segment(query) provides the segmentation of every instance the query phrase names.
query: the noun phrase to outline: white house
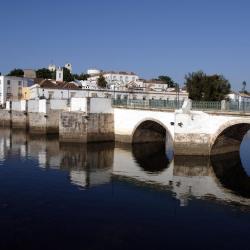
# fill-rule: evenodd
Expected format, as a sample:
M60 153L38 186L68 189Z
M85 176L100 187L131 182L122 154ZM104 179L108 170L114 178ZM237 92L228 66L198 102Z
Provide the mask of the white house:
M22 88L25 87L33 85L34 81L33 79L26 78L22 77L6 76L0 76L0 104L1 106L5 105L6 101L9 100L20 100L22 97Z
M132 72L118 71L120 72L110 71L102 71L95 69L91 69L87 71L87 72L90 76L87 80L91 82L97 82L97 81L101 74L104 77L108 84L108 86L116 86L118 87L125 86L133 82L137 82L139 80L139 76Z
M146 89L150 91L150 90L153 91L162 92L167 91L168 87L168 84L167 84L160 80L146 80L145 82L144 80L145 87Z

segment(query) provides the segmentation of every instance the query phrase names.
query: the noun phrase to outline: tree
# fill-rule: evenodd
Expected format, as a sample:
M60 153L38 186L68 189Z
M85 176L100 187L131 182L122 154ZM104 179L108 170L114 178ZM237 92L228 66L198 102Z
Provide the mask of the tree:
M39 78L48 79L52 79L52 72L49 70L45 68L40 68L42 69L38 69L36 72L36 77Z
M24 75L24 71L22 69L18 69L14 68L16 69L11 70L8 75L9 76L23 77Z
M63 80L67 82L70 82L74 80L74 78L70 72L67 68L63 67Z
M158 79L162 81L167 84L168 84L169 89L170 88L172 88L176 87L177 84L172 80L172 78L166 75L165 76L163 75L161 76L159 76Z
M90 76L90 75L82 73L80 75L76 74L73 75L74 79L79 80L83 80L83 81L88 79Z
M97 81L97 84L99 88L106 88L107 86L107 82L104 77L105 76L101 75L100 76Z
M56 80L56 71L51 71L51 79Z
M230 93L231 86L230 85L229 81L224 78L224 76L216 74L212 75L207 75L203 72L202 71L198 71L198 72L189 73L189 74L185 76L185 84L187 88L187 90L189 94L189 98L193 100L204 101L220 101L226 98L226 95Z

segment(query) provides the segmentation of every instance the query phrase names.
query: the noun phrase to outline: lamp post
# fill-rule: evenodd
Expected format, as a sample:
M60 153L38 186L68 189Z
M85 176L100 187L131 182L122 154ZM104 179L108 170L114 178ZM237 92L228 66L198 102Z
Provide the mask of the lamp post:
M176 92L176 105L179 110L179 84L177 83L175 84Z

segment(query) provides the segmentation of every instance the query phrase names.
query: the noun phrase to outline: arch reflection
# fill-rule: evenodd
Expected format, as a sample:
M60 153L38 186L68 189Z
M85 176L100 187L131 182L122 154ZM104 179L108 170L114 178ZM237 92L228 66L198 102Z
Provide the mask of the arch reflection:
M215 155L211 157L211 163L213 167L214 172L216 176L225 188L232 190L235 193L247 198L250 198L250 178L245 170L243 165L242 164L239 152L232 152L234 153L230 153L221 155Z
M145 143L143 144L133 144L132 147L132 152L133 156L138 164L141 168L143 170L150 173L158 173L162 172L168 167L171 160L169 160L165 150L164 144L160 143Z
M34 166L38 166L44 169L53 169L66 171L69 181L73 184L82 188L86 188L109 183L116 177L133 180L144 185L153 185L162 189L171 190L181 205L187 205L190 199L196 198L220 200L250 206L250 178L247 173L238 153L223 154L210 157L198 157L176 156L172 161L166 155L164 145L156 143L138 144L131 146L114 145L113 143L77 144L60 144L57 138L39 137L32 137L27 134L15 131L3 130L0 133L0 165L10 157L14 157L18 159L27 159L35 162ZM249 164L250 159L245 163Z

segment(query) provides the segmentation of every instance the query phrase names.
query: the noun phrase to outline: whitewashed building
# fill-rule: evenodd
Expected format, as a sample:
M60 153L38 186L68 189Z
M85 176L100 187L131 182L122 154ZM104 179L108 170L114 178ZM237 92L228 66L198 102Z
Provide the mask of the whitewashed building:
M5 105L6 101L9 100L20 100L22 97L22 89L23 87L27 87L33 85L34 81L34 80L27 78L22 77L6 76L0 76L0 104L1 106Z
M43 81L30 87L30 99L37 99L41 98L52 99L70 99L74 97L78 98L89 97L113 98L118 99L148 100L177 100L177 93L174 91L166 92L148 91L144 91L132 89L127 90L105 89L81 88L77 84L73 83L58 82L49 80L43 80ZM179 92L179 100L184 101L188 96L187 92Z
M151 91L164 92L168 90L168 84L167 84L160 80L145 80L144 83L144 85L146 89L147 90Z
M91 76L86 80L89 82L94 83L92 84L97 83L98 79L101 76L99 75L103 75L103 76L107 82L110 89L112 89L117 88L115 89L123 88L133 83L135 84L138 80L139 82L139 76L132 72L118 71L120 72L110 71L103 71L95 69L89 69L87 72L88 76L89 75Z

